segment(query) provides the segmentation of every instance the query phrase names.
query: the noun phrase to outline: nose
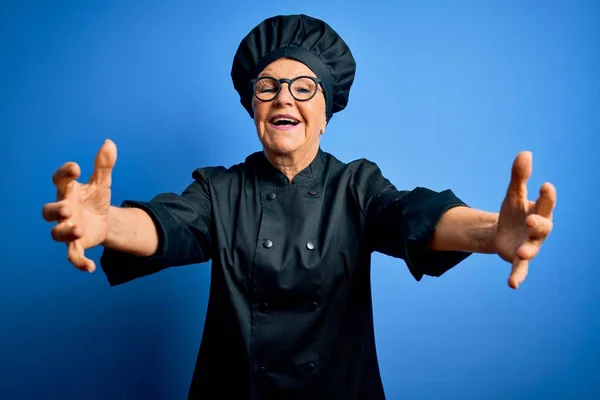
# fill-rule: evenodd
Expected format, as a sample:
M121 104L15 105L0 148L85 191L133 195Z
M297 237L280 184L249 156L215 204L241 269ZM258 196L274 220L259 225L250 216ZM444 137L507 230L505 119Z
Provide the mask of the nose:
M274 100L275 103L282 105L288 105L293 104L294 99L290 92L288 83L282 83L280 92Z

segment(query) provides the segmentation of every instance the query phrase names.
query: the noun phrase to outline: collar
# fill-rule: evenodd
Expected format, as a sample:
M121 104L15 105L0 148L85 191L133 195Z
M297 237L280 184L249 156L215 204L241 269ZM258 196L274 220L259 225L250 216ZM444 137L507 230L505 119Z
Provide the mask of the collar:
M317 154L310 164L295 176L292 183L290 183L287 177L279 170L270 163L262 151L254 153L247 157L246 162L248 165L255 169L257 174L261 180L264 180L277 186L287 186L291 184L305 184L319 177L323 174L325 165L325 154L319 146Z

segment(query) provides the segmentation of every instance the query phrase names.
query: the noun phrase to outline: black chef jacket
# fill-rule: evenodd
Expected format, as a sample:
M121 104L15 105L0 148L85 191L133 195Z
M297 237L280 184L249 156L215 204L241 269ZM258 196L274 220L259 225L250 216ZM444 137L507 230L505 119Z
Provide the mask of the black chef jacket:
M376 251L404 260L415 279L420 280L423 275L439 276L469 255L461 252L436 252L427 250L426 246L441 215L449 208L465 204L450 191L436 192L423 188L400 192L384 177L376 164L365 159L344 163L320 149L312 163L295 177L293 183L270 164L262 152L253 153L244 162L230 168L218 167L199 168L193 172L193 181L182 194L162 194L147 202L125 201L122 206L140 208L149 213L157 227L160 242L155 255L143 258L105 249L100 263L112 286L174 266L212 261L210 294L203 336L189 393L189 399L362 399L375 400L384 398L375 347L370 278L371 253Z

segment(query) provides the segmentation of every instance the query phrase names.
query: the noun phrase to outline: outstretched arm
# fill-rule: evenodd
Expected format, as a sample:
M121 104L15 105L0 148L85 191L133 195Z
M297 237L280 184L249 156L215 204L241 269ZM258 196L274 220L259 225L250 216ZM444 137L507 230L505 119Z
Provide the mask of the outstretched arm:
M111 195L112 173L117 157L117 146L108 139L102 146L95 157L94 170L90 179L86 184L78 182L81 172L79 165L73 162L67 162L54 173L53 181L57 189L57 197L55 202L48 203L43 206L42 213L45 220L58 223L52 228L51 233L54 240L66 243L68 260L77 268L92 273L96 267L95 263L84 255L86 249L99 245L140 256L148 256L155 253L158 242L158 238L154 223L148 214L138 209L123 209L111 206Z
M431 242L429 246L431 250L444 251L462 251L474 253L495 254L494 239L499 214L484 211L462 206L452 208L444 213L437 225Z
M513 164L511 179L499 213L491 213L464 207L455 207L447 211L437 224L430 246L432 250L450 251L464 251L488 254L497 254L504 260L512 264L512 271L509 278L509 286L515 289L520 285L527 275L529 261L537 255L543 242L551 232L553 226L552 215L556 202L556 190L552 184L546 183L540 188L539 197L535 202L527 199L527 182L532 172L532 155L528 152L522 152L516 158Z

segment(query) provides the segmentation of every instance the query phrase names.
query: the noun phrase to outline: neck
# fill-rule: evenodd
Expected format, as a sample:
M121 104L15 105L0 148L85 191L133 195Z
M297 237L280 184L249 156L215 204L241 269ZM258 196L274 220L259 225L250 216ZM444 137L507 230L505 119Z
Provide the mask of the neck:
M282 172L288 179L291 184L295 176L300 172L310 165L316 156L319 148L317 147L307 152L300 152L297 154L270 154L265 149L264 153L269 162L276 168Z

